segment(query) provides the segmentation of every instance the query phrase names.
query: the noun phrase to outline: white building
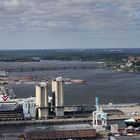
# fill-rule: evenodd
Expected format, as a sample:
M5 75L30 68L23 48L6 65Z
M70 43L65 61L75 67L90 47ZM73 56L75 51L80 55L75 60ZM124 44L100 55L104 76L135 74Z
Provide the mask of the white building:
M23 109L24 119L32 119L36 118L36 108L35 101L35 97L31 97L29 98L24 98L12 99L9 101L13 102L17 102L17 104L22 105Z

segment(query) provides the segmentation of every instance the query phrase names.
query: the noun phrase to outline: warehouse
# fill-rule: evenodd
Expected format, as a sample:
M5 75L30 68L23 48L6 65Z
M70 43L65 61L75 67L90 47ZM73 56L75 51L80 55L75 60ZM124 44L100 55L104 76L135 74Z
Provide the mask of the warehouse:
M96 137L96 131L93 127L92 125L88 124L70 124L68 125L59 125L47 126L35 127L37 128L31 127L26 129L24 133L25 140L46 140L50 139L48 140L53 140L57 138L58 139L81 139L85 138L92 139Z

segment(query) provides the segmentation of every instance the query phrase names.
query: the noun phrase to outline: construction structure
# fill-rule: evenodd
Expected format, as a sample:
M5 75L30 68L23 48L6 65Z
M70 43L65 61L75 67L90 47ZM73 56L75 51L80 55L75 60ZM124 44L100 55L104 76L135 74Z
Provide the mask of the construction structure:
M96 111L93 111L92 116L93 116L93 120L92 124L93 122L93 126L97 131L100 130L98 131L102 130L106 130L105 129L107 126L107 113L104 113L102 109L99 105L98 97L95 98L96 106Z
M52 99L55 115L57 117L63 117L64 115L64 91L63 86L64 82L62 78L63 77L57 77L57 78L52 80Z
M47 119L47 118L49 114L48 103L48 87L46 82L41 82L37 84L36 87L36 106L38 113L38 119Z

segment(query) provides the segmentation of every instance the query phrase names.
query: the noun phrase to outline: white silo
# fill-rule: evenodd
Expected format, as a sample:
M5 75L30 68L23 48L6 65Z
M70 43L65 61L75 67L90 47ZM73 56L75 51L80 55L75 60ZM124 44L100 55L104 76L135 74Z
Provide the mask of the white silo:
M41 119L46 119L48 116L48 87L46 82L41 82L37 84L36 87L36 106L38 110L38 118Z
M53 105L55 108L55 112L56 116L61 117L59 116L64 116L64 97L63 82L64 84L62 77L59 77L53 80L52 81L52 92L53 96L52 94L53 100Z

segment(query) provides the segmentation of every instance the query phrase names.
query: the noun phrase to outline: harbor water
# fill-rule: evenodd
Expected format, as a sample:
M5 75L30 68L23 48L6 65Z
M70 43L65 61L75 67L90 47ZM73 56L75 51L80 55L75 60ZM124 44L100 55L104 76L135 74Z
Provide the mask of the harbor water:
M94 105L95 103L95 97L99 96L99 101L101 104L116 103L140 103L140 99L139 101L140 95L139 93L140 89L140 73L130 73L118 72L114 72L108 69L79 69L75 70L63 70L43 71L19 72L11 73L9 74L12 76L26 76L39 77L40 81L42 79L46 79L50 80L59 76L61 76L65 78L77 79L81 79L86 80L86 85L70 84L65 84L64 91L65 101L65 105L69 104L70 105ZM16 97L20 98L21 97L28 97L35 96L35 86L34 84L30 84L16 83L17 84L13 84L7 85L15 91ZM49 92L51 96L51 87L49 87Z

